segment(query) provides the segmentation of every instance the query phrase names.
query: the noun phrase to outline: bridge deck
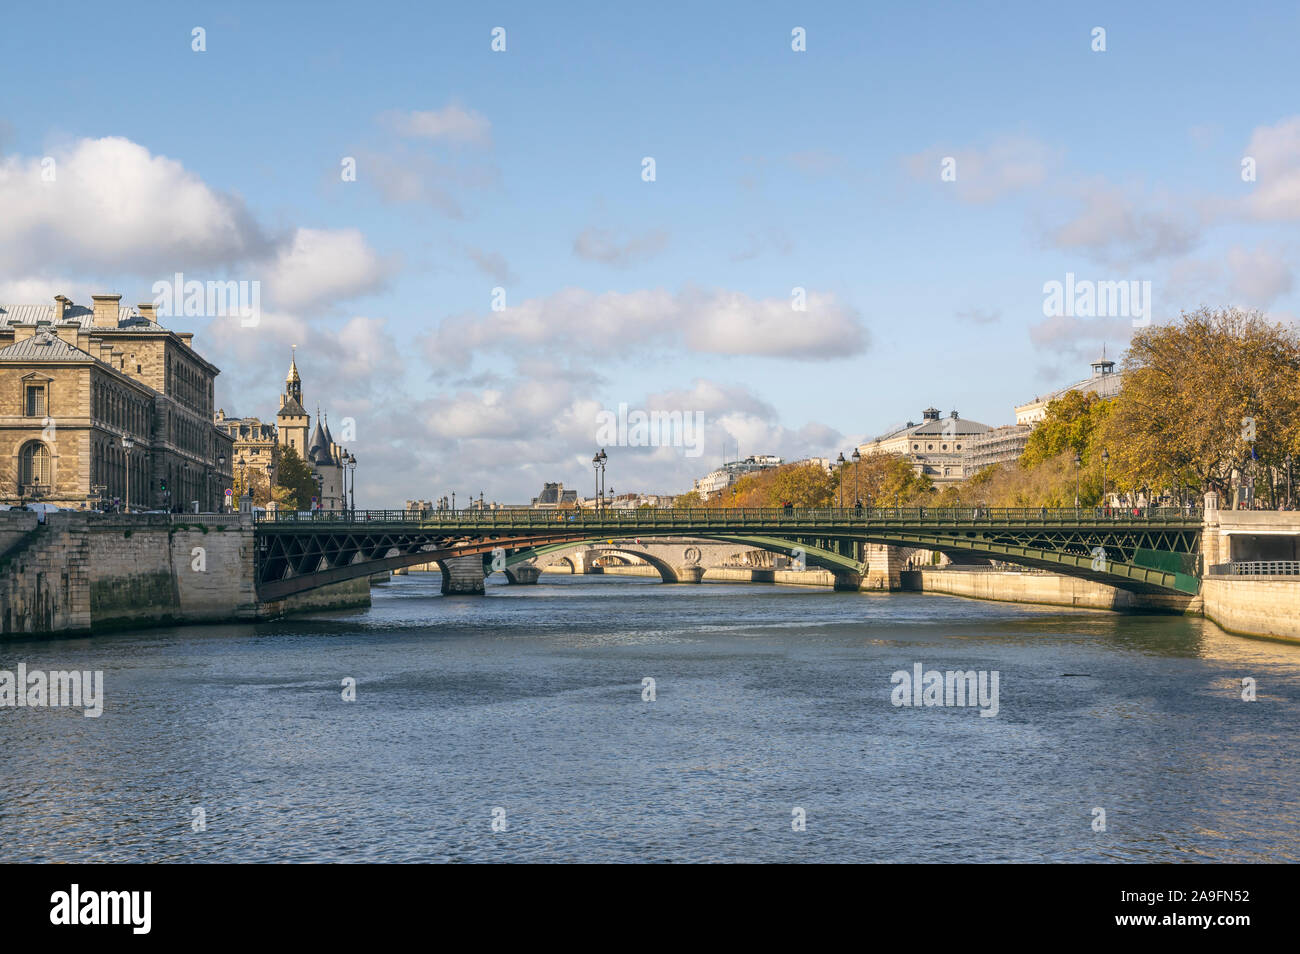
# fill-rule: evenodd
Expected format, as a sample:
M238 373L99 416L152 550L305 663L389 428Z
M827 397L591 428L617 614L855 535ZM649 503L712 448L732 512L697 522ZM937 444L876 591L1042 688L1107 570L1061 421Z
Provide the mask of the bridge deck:
M1194 594L1199 590L1201 513L1191 510L1134 508L830 508L571 510L500 509L496 510L294 512L257 514L255 528L258 589L268 599L376 570L499 551L511 555L561 542L651 536L694 536L755 545L780 552L804 551L825 565L851 574L866 569L865 545L876 544L934 550L1048 568L1134 590Z
M1117 526L1199 531L1203 522L1200 511L1172 508L965 508L736 508L561 510L524 509L420 511L382 510L327 512L285 512L256 514L258 530L326 525L332 528L365 529L393 528L480 532L494 528L504 531L570 528L598 532L605 529L615 532L700 529L852 532L870 528L998 528L1103 529Z

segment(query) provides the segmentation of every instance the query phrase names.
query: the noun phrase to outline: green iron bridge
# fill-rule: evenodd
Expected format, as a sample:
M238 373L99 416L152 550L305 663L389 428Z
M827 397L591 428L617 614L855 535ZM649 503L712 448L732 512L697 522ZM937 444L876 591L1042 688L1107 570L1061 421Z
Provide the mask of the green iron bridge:
M416 511L371 511L258 513L255 520L255 576L259 599L273 600L329 584L413 565L480 555L485 568L511 570L547 551L587 542L604 542L639 537L685 537L706 539L800 556L810 565L825 568L840 576L866 577L868 543L940 551L960 561L985 558L1058 572L1141 593L1193 596L1200 590L1202 514L1178 509L1041 508L1013 509L981 508L917 508L545 510L523 509Z

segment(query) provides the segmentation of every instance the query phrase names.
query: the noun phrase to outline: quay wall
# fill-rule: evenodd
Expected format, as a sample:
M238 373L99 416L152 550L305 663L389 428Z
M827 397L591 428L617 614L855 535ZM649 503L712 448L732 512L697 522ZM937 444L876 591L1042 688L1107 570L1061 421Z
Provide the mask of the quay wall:
M258 620L294 612L369 605L368 580L343 582L267 604L257 599L253 576L253 529L251 517L239 515L101 515L70 512L50 513L42 525L34 512L0 512L0 637L28 634L84 633L126 628Z
M1300 643L1300 580L1295 577L1278 577L1245 579L1208 576L1202 583L1204 615L1226 631L1239 635L1258 636Z

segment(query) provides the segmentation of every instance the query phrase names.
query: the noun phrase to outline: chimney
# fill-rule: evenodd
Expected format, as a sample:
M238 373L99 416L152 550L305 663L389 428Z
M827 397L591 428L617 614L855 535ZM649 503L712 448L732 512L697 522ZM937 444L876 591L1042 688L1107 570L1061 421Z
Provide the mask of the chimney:
M148 303L141 303L137 305L137 310L141 316L152 322L157 322L156 311L156 304L150 302Z
M65 295L56 295L54 299L55 303L54 312L54 322L58 323L64 320L66 310L72 303Z
M122 295L93 295L93 326L103 328L117 328L120 315L120 302Z

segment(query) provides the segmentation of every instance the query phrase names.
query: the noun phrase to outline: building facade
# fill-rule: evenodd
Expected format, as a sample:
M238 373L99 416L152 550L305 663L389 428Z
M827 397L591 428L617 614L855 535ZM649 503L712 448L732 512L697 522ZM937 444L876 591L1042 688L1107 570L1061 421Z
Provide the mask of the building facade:
M233 441L212 423L214 382L219 370L193 350L192 335L168 329L157 323L153 304L120 306L121 295L95 295L91 307L77 305L61 294L49 305L0 305L0 501L10 505L38 500L73 509L192 510L217 511L231 472Z
M986 424L961 418L955 410L945 419L935 407L924 409L920 424L909 421L905 426L859 446L858 451L864 457L874 454L900 455L907 459L917 474L927 475L939 486L960 481L968 476L967 455L969 445L977 438L991 430Z
M532 499L530 506L535 509L549 509L575 507L579 499L577 491L572 489L566 490L561 482L545 482L540 494Z
M1024 452L1032 427L1020 424L992 427L983 434L972 437L966 447L965 473L969 476L988 466L1017 461Z
M1104 354L1091 364L1092 373L1090 377L1044 396L1037 397L1031 401L1015 408L1016 424L1032 427L1045 418L1049 403L1072 391L1084 393L1093 393L1103 400L1115 397L1121 390L1123 377L1122 372L1115 372L1115 362L1107 358Z
M734 461L725 462L717 469L693 482L693 491L706 500L719 495L744 475L779 466L783 463L783 458L771 455L757 455Z
M265 473L272 486L277 483L284 449L291 447L310 469L317 488L315 509L336 512L351 508L349 491L356 464L355 456L334 440L325 417L318 407L314 430L311 415L304 409L302 380L297 366L294 351L273 425L255 417L239 418L227 417L223 409L218 410L214 423L233 438L234 473Z

